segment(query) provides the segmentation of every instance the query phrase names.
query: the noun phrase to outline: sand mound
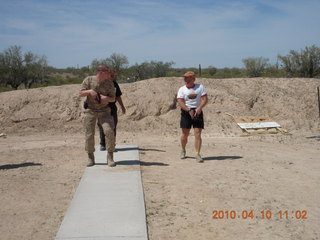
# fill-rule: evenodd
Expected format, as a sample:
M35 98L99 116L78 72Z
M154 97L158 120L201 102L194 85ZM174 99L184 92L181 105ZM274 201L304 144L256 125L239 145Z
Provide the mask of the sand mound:
M237 116L261 116L270 118L292 133L297 130L312 132L319 130L319 118L317 94L316 87L320 85L320 79L289 79L258 78L250 79L242 78L240 79L197 79L197 83L203 83L209 95L209 102L205 110L205 134L210 136L225 135L235 136L242 133L233 120L227 113ZM77 96L81 85L66 85L25 90L19 90L0 93L0 131L6 133L22 133L32 131L82 131L83 107L83 100ZM156 78L132 83L120 84L123 93L122 97L127 109L127 115L119 114L119 129L133 132L150 131L166 135L179 134L179 117L180 111L176 101L176 94L179 87L183 85L182 78Z

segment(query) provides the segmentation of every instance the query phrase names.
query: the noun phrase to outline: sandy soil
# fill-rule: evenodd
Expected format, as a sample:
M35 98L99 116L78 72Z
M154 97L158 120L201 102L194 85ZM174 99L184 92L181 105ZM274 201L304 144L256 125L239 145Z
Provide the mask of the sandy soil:
M150 239L266 239L320 239L319 177L320 166L319 161L319 144L320 136L304 137L298 140L288 136L282 137L276 136L260 137L249 138L203 138L203 155L205 160L203 164L196 163L192 155L194 151L190 140L189 152L189 158L181 161L178 157L178 140L173 138L166 139L158 143L143 145L145 150L141 150L142 172L146 203ZM295 215L297 211L306 211L306 219L298 219L300 212ZM227 212L235 211L236 219L227 218ZM254 211L254 218L246 217L246 212ZM269 220L265 217L267 210L273 213ZM288 219L282 213L282 220L279 211L288 211ZM224 211L218 215L214 211Z
M0 172L0 206L1 218L0 223L1 239L52 239L55 235L70 201L76 189L85 167L82 150L80 146L80 138L65 136L50 136L40 133L35 135L19 136L10 136L0 138L0 153L1 157Z
M210 100L205 113L206 128L203 133L203 151L204 163L200 164L194 160L193 137L190 135L187 152L188 158L184 160L179 159L180 150L178 121L179 113L175 100L175 92L182 82L175 79L153 79L136 83L120 85L124 93L123 99L127 107L127 115L120 115L117 143L121 144L138 145L140 149L141 170L147 211L148 231L151 240L164 239L320 239L320 176L319 147L320 135L316 96L310 93L320 84L319 79L258 79L198 80L208 86ZM6 133L0 139L0 225L1 239L50 239L54 238L83 173L86 162L83 146L82 116L82 100L77 97L78 85L14 91L9 93L0 93L0 133ZM224 113L236 115L267 116L280 123L292 135L268 134L244 137L232 118Z

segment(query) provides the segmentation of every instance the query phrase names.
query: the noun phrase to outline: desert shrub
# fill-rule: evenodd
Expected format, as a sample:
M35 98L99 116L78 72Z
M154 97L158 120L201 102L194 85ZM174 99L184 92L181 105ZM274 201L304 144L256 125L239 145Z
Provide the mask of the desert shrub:
M319 77L320 75L320 48L314 45L310 46L312 47L307 47L299 52L294 50L291 50L289 54L285 56L278 55L278 59L282 62L282 66L288 77L304 77L308 78Z
M171 68L174 63L175 62L173 62L151 61L149 62L144 62L140 64L135 64L131 69L134 74L136 79L139 80L147 79L151 78L166 77L171 70L173 68Z
M258 77L262 76L266 69L267 68L269 59L268 58L260 57L250 57L248 58L242 59L242 61L245 67L247 74L248 77Z

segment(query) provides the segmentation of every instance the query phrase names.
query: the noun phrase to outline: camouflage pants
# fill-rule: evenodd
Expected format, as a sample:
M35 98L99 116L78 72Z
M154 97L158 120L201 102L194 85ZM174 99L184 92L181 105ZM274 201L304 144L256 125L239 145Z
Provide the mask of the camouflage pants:
M98 121L101 125L103 129L105 136L107 145L106 146L106 150L109 152L114 152L115 148L114 124L113 118L110 113L110 111L106 112L95 112L89 109L84 110L85 116L84 120L85 134L85 150L89 153L93 153L95 150L95 138L94 140L96 122Z

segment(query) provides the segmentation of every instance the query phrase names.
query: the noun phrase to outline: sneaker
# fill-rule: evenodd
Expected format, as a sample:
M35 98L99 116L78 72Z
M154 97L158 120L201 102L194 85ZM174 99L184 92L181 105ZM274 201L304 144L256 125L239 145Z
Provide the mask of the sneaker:
M100 145L100 151L105 151L106 149L106 147L102 145Z
M87 167L90 167L95 165L95 163L94 154L92 153L88 153L88 160Z
M180 159L185 159L186 157L186 151L184 150L182 150L180 154Z
M195 157L198 163L203 163L204 162L200 154L197 154L196 157Z

